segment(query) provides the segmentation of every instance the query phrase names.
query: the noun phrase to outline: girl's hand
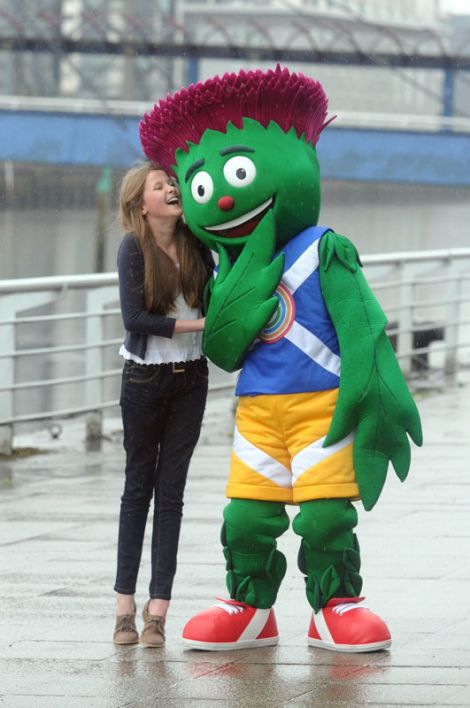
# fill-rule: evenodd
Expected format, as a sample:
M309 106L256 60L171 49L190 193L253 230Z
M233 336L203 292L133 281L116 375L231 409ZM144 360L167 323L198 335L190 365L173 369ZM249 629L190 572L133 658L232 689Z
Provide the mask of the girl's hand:
M202 318L189 320L176 319L174 332L177 334L184 333L199 332L204 330L206 318Z

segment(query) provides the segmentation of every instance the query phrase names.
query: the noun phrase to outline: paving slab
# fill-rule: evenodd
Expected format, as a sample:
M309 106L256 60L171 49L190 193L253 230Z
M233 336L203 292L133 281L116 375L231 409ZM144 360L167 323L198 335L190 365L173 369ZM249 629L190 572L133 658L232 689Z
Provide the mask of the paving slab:
M119 499L122 492L124 457L119 419L106 418L106 437L101 450L85 450L83 421L66 421L61 437L54 441L46 430L22 435L14 442L19 446L36 446L42 451L34 456L0 460L0 681L1 708L144 708L148 706L204 707L212 705L267 708L313 706L341 708L360 706L470 706L470 562L470 381L463 371L461 385L419 393L418 400L423 419L425 447L413 450L412 470L404 486L390 473L381 501L370 514L360 510L358 533L362 549L364 585L369 605L384 617L392 629L393 645L388 653L340 654L307 647L306 636L311 612L304 595L304 582L296 566L298 539L289 528L278 544L289 560L276 608L281 637L278 647L236 652L209 653L183 650L180 635L189 616L212 603L215 595L226 595L219 533L230 454L233 407L232 395L210 396L201 438L190 469L173 600L169 616L167 645L162 650L114 646L111 641L114 624L114 580ZM147 533L137 596L138 608L144 605L149 577L150 537Z

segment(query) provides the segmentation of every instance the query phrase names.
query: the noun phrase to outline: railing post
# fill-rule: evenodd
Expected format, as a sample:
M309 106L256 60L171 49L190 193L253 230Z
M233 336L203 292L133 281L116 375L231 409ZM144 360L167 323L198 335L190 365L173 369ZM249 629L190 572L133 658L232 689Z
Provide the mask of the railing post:
M102 315L88 315L86 322L86 375L91 376L95 375L103 370L103 364L102 349L99 345L103 338ZM86 425L86 436L87 446L91 443L92 439L97 440L101 438L102 432L102 417L100 411L100 405L102 401L102 381L100 377L96 377L86 381L86 405L96 409L87 416ZM102 309L100 292L93 290L87 294L87 312L93 312Z
M8 356L0 358L0 366L2 373L2 384L10 388L0 392L0 419L8 420L13 418L13 396L14 374L14 360L13 356ZM7 297L0 299L0 353L5 354L15 351L15 324L1 323L4 321L12 320L14 316L14 308L10 307L11 298ZM9 456L12 452L13 442L13 423L0 424L0 454Z
M442 110L441 114L446 117L453 116L454 114L454 105L455 83L455 70L446 68L443 74L442 99Z
M398 315L397 352L403 373L407 376L411 373L412 365L412 357L411 352L413 348L413 284L406 281L410 278L410 270L404 262L399 263L400 278L402 282L400 289L400 309ZM406 356L399 356L404 352L409 352Z
M199 59L195 57L190 57L185 61L187 62L186 67L186 74L187 84L197 83L199 76Z
M458 350L460 306L461 290L462 281L458 269L453 268L453 264L450 260L447 267L448 279L446 293L445 337L446 350L445 350L444 373L451 383L455 383L458 366Z
M99 376L86 381L86 405L93 409L87 418L86 427L86 441L88 447L98 447L102 436L102 421L103 415L101 406L103 402L103 381L102 377L104 357L102 343L104 339L103 322L103 305L112 301L116 298L116 289L112 287L106 287L93 290L87 293L87 312L98 312L87 317L86 326L86 376Z
M0 296L0 354L6 354L10 352L18 354L15 335L15 321L19 319L18 314L25 310L48 303L55 295L48 292L20 292L10 295ZM16 384L16 359L14 355L0 357L0 369L2 373L2 385L8 390L0 391L0 420L14 419L14 388ZM13 445L14 423L0 425L0 454L12 454Z

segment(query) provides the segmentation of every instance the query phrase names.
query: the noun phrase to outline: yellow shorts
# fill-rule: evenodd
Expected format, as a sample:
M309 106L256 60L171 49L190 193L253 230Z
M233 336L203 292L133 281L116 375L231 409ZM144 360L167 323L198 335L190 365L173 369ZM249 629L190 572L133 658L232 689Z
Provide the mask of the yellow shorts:
M329 429L338 394L338 389L323 391L298 394L264 395L240 397L237 412L230 473L226 491L227 497L294 503L315 499L332 498L359 498L352 457L353 433L334 445L323 449L322 444Z

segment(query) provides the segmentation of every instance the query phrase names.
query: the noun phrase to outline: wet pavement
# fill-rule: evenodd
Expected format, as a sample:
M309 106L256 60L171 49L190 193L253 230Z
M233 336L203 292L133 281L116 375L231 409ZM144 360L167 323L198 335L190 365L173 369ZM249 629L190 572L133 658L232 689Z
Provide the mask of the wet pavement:
M235 652L209 653L184 650L180 638L184 623L195 611L205 608L217 594L225 596L224 567L218 538L230 450L232 397L211 397L203 430L190 472L173 601L167 623L167 642L164 650L114 646L111 640L114 624L114 578L118 508L123 476L123 458L119 420L106 420L107 437L100 452L84 452L83 421L64 422L62 435L54 441L48 433L29 435L19 443L44 446L44 453L0 462L0 706L11 708L127 708L154 706L320 707L389 706L470 706L470 395L470 383L444 391L429 391L419 397L427 445L415 451L409 480L403 485L390 473L380 504L370 513L360 512L359 538L362 550L364 586L369 606L384 617L392 630L393 644L390 652L349 655L308 648L306 638L310 614L296 562L298 540L290 528L278 544L288 558L288 570L275 608L281 636L279 647ZM149 575L149 546L147 540L137 596L138 609L144 606Z

